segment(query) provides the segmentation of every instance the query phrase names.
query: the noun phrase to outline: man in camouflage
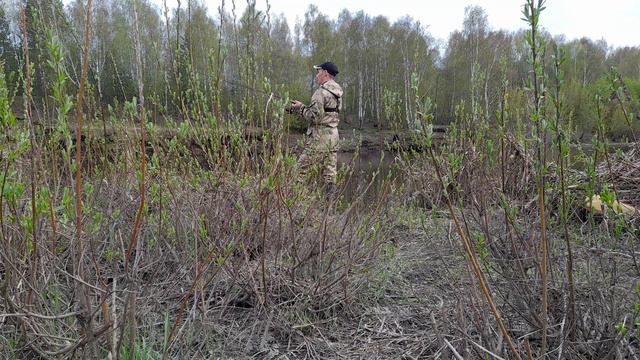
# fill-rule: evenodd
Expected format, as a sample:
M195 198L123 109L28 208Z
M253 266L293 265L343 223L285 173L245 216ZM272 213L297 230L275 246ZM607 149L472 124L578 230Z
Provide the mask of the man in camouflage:
M339 136L338 129L339 115L342 105L343 90L335 81L335 77L338 73L338 67L330 61L313 67L316 72L315 80L319 87L314 93L308 106L296 100L292 102L291 108L301 115L310 124L307 131L308 139L303 153L299 159L298 164L300 171L300 176L305 178L313 164L318 164L321 168L321 173L324 184L324 191L330 198L335 191L335 186L337 171L337 156Z

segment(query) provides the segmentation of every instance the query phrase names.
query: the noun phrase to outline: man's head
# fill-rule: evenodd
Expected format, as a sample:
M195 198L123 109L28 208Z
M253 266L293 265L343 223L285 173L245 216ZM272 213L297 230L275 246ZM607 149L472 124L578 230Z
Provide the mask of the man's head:
M325 62L321 64L313 67L316 69L317 73L315 77L316 82L320 85L324 84L327 81L335 78L335 77L339 72L337 67L334 63L330 62Z

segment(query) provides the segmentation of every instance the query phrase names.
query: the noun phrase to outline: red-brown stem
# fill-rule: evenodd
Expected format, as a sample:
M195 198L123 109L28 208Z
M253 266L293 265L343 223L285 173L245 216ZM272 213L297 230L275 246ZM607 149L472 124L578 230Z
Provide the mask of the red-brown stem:
M266 306L268 294L268 291L266 277L266 265L265 267L266 259L266 235L267 229L268 217L269 199L270 195L268 192L263 196L267 198L265 199L266 204L263 210L263 218L262 235L261 244L262 248L261 261L261 275L264 295L263 300L263 306Z
M199 283L203 274L204 274L211 264L215 258L216 253L214 249L213 249L207 254L207 258L205 262L205 266L202 267L203 271L197 271L196 276L189 289L185 295L182 301L175 320L170 330L166 341L167 345L166 349L164 349L163 359L165 359L170 348L172 347L173 337L178 326L181 322L187 305L192 296L196 289L196 287ZM223 267L219 266L214 272L210 280L206 282L204 286L207 286L210 282L216 275L218 271ZM226 256L224 260L226 262ZM234 248L235 251L235 245Z
M528 339L529 338L525 338L524 343L527 356L527 360L532 360L534 359L532 353L530 343Z
M52 234L51 236L52 246L51 250L53 255L55 256L57 249L57 221L55 215L54 206L54 202L53 197L51 193L49 193L49 205L50 219L52 227Z
M23 36L23 53L25 60L24 68L25 84L25 92L24 101L25 115L28 121L30 137L30 156L31 170L30 174L31 192L32 228L32 242L33 250L32 254L31 275L31 281L34 286L38 267L38 261L39 257L38 253L37 224L36 191L36 170L35 161L36 155L35 136L31 110L31 79L28 40L28 35L26 27L26 13L23 2L20 6L21 24ZM33 294L32 287L29 287L27 298L27 304L32 304L33 300Z
M142 216L145 204L146 182L146 139L145 116L145 108L143 74L141 54L141 46L139 30L137 3L135 0L133 3L134 8L136 53L136 57L138 84L138 93L140 101L139 110L139 116L141 136L141 166L140 195L140 201L135 220L134 226L130 240L125 260L125 272L128 272L128 266L132 252L136 244L141 224Z
M511 351L516 359L520 360L521 358L515 347L514 343L505 326L499 311L494 303L492 295L483 272L477 260L475 251L472 245L461 226L455 213L450 197L447 194L446 199L449 211L468 258L469 264L478 281L487 302L495 318L499 328L503 336L506 340ZM429 147L429 154L436 171L437 178L444 192L446 192L446 187L440 171L440 168L432 147Z
M2 194L4 194L4 189L6 184L6 180L9 167L9 162L8 160L3 171L2 182L0 185L0 233L2 240L2 245L5 247L3 248L8 250L10 248L8 243L6 241L4 219L4 198ZM5 278L8 278L9 276L5 274Z
M574 330L576 316L575 303L575 288L573 276L573 258L571 242L568 226L568 210L567 189L565 175L565 161L562 150L564 138L561 128L561 111L560 90L561 84L558 75L560 72L560 61L556 56L555 63L556 80L555 85L556 128L557 134L558 156L558 162L560 166L560 184L562 197L561 210L562 216L563 234L567 250L567 256L566 265L568 288L569 291L567 309L568 312L567 317L568 326L567 327L568 340L575 341Z
M82 193L82 160L81 155L82 143L83 113L84 98L87 76L88 78L89 52L91 32L92 0L88 0L86 7L85 32L85 45L83 51L82 66L83 64L76 106L76 148L75 161L76 165L75 180L75 191L76 197L75 201L76 219L76 256L75 260L77 276L80 280L84 280L85 276L84 255L84 245L82 239L82 218L83 214ZM93 336L92 329L92 313L89 287L79 282L78 285L79 288L77 293L84 308L83 313L82 331L85 338L89 339Z
M539 191L540 220L541 236L541 241L540 248L542 258L541 271L542 293L542 335L541 354L545 354L547 345L547 333L548 321L547 317L548 309L548 288L547 269L548 261L547 257L548 253L548 247L546 233L545 203L544 188L544 180L540 180Z
M538 185L540 223L541 238L540 245L540 249L542 258L541 275L542 297L542 327L541 354L545 354L547 346L548 308L547 266L547 248L544 189L545 189L544 169L546 161L544 157L542 149L538 145L539 174ZM539 141L544 141L544 136L540 116L540 103L541 97L539 91L537 64L537 41L536 36L538 29L537 14L540 10L535 7L533 0L529 0L528 4L532 19L530 24L531 26L531 36L532 74L534 98L534 107L535 113L538 117L536 122L537 134Z

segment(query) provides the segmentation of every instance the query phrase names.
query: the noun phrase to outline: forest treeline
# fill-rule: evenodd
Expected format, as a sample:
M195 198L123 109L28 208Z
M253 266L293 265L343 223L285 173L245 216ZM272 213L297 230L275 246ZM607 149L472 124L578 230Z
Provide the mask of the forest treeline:
M492 29L484 9L474 5L466 7L462 29L451 33L446 43L437 42L428 31L428 25L407 16L392 23L383 16L372 17L361 11L354 13L343 10L336 19L330 18L312 4L292 29L279 9L260 9L254 0L246 0L244 13L239 13L236 2L223 0L216 9L208 9L202 0L183 0L178 8L159 7L147 0L104 0L94 2L90 54L89 92L87 110L96 119L105 117L109 109L137 97L137 85L134 41L134 5L143 39L144 89L153 110L157 113L245 120L260 118L270 93L307 100L313 83L312 65L328 60L334 61L340 68L338 80L346 91L343 115L352 126L410 127L418 116L415 99L429 98L435 106L435 123L446 124L458 117L469 117L470 121L493 121L506 91L514 109L523 108L526 99L524 86L530 69L525 31L513 32ZM604 40L570 40L544 32L544 50L551 54L552 45L559 45L567 54L564 63L566 112L580 136L591 135L598 117L594 97L610 98L621 83L628 101L637 114L640 90L640 47L611 48ZM50 62L57 48L62 50L69 94L76 92L79 82L84 31L85 1L76 0L66 6L59 0L26 0L25 5L29 52L33 70L33 97L36 110L46 118L53 107L51 94L55 71ZM23 42L18 2L4 0L0 12L0 56L16 95L22 94ZM608 132L612 139L623 139L630 128L613 103L608 110ZM515 124L525 115L513 110L510 121ZM547 58L550 77L552 58Z

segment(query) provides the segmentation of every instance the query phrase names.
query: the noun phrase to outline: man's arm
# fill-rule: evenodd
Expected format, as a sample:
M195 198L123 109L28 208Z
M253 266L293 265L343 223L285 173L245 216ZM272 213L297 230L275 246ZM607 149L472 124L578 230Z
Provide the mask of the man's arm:
M291 107L299 112L303 118L313 124L319 124L324 116L324 99L322 95L322 90L318 89L313 95L311 101L311 105L307 106L297 100L293 101Z

